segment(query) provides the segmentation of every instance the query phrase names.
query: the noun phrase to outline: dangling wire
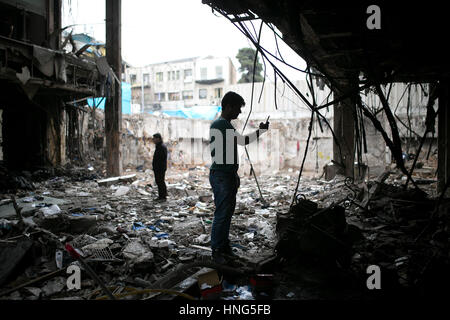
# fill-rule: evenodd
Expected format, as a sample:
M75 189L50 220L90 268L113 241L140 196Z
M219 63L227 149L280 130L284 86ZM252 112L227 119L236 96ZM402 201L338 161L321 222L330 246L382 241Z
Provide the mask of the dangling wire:
M242 130L242 134L244 134L245 129L247 125L249 119L251 115L253 107L253 99L254 93L255 79L256 67L259 49L257 47L256 49L253 66L252 86L251 95L250 111L249 112L243 128ZM257 42L259 45L260 40L263 23L263 21L261 21L260 29L259 32Z

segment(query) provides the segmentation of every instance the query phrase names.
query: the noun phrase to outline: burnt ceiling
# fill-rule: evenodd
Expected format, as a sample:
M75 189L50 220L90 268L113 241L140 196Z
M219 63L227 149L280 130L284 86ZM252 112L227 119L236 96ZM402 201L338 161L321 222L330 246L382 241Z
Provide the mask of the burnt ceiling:
M447 13L443 6L433 1L422 2L386 1L359 1L355 4L334 1L252 0L233 1L229 0L203 0L204 3L234 19L239 17L247 19L260 18L265 22L275 25L281 32L284 41L290 46L311 65L324 74L332 84L339 88L343 78L354 81L379 83L400 81L405 82L428 82L447 78L450 71L446 46L447 30ZM366 22L373 15L367 12L368 6L376 4L380 9L381 29L369 29Z

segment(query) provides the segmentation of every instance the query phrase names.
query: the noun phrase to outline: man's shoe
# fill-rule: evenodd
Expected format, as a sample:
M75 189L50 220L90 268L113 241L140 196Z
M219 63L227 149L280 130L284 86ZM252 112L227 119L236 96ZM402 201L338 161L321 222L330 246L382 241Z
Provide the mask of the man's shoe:
M219 250L215 249L213 249L212 254L212 258L215 263L219 264L224 265L228 263L228 261L225 256L224 253Z
M228 257L234 259L239 257L233 252L233 251L231 247L232 246L227 246L223 248L222 247L221 251L224 255Z

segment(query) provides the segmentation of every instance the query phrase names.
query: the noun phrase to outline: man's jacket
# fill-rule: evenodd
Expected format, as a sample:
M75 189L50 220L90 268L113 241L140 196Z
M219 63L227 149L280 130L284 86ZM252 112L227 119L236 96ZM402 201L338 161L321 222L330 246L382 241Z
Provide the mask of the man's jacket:
M166 171L167 167L167 150L166 146L162 143L158 143L160 144L156 144L156 148L154 154L152 164L154 172L155 171Z

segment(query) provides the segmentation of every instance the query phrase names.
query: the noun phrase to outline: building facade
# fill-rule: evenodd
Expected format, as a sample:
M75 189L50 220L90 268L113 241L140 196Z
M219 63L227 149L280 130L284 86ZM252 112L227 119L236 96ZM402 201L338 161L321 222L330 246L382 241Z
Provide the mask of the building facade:
M236 69L229 57L218 57L208 56L206 57L198 57L153 64L142 67L135 67L127 68L125 72L126 78L126 82L131 83L132 89L132 102L134 109L143 112L159 110L174 110L182 107L186 107L208 105L219 105L224 92L224 88L236 83L237 74Z

